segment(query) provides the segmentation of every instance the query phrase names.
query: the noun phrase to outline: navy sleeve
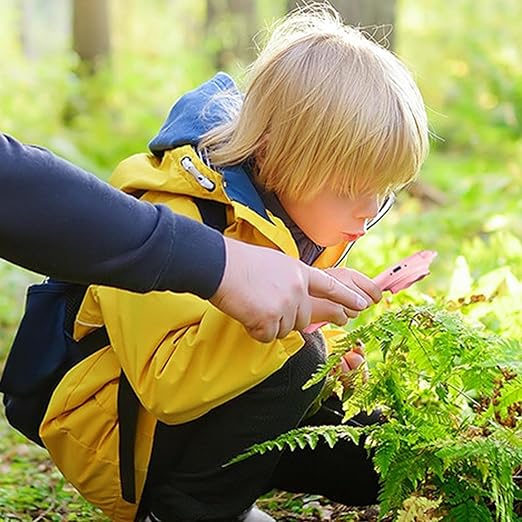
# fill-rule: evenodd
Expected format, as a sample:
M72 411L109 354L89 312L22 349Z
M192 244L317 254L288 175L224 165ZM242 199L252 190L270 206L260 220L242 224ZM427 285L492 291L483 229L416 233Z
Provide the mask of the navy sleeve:
M102 284L140 292L155 290L169 290L177 292L190 292L204 298L212 296L221 282L225 264L225 249L223 237L216 231L191 219L174 214L167 207L151 205L124 194L70 163L39 147L24 145L4 134L0 134L0 256L14 263L53 277L76 282Z

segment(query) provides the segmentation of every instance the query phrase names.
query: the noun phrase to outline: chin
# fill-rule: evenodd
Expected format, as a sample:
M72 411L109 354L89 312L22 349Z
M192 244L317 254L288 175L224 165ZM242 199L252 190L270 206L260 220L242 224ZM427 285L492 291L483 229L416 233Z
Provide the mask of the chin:
M321 247L326 248L338 245L347 242L338 236L332 237L334 236L327 236L319 234L314 234L303 230L309 239L313 241L316 244Z
M343 242L343 241L338 238L318 238L316 239L312 239L315 243L321 247L326 248L335 246Z

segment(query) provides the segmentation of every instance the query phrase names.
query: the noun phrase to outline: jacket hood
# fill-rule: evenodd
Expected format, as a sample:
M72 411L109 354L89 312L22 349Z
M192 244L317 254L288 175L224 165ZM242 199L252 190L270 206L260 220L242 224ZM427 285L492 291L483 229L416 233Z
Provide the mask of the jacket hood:
M190 91L177 100L170 111L158 134L150 141L149 146L150 151L157 156L162 156L164 152L181 146L188 145L195 147L206 132L223 122L226 118L226 114L219 102L215 101L215 96L224 91L233 95L242 96L232 77L220 71L212 78L198 87ZM249 168L247 164L216 168L210 167L221 174L225 182L225 190L227 195L231 200L239 202L255 211L266 219L270 220L263 203L248 175Z
M212 78L198 87L190 91L177 100L171 109L159 132L149 143L149 148L155 155L162 155L164 151L185 145L197 145L203 135L212 128L224 121L225 114L219 104L211 99L221 92L227 92L240 96L240 92L232 78L221 71Z

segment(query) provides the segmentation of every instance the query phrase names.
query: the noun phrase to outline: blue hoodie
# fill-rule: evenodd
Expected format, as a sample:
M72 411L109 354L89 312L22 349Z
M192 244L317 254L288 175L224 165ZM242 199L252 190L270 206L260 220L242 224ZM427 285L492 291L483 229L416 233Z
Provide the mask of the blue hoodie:
M206 132L224 121L225 115L219 104L211 101L218 94L225 91L240 97L241 95L236 85L231 77L225 73L219 72L211 79L180 97L172 107L158 134L149 143L150 150L160 156L164 151L188 144L196 146Z

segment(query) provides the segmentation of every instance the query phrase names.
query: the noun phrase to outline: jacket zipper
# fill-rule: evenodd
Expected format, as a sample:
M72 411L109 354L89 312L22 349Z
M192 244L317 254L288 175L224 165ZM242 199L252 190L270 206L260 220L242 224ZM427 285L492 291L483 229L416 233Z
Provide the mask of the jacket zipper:
M216 187L215 183L207 177L202 174L195 166L189 156L184 156L180 161L181 164L184 170L190 174L196 181L200 186L209 191L213 191Z

